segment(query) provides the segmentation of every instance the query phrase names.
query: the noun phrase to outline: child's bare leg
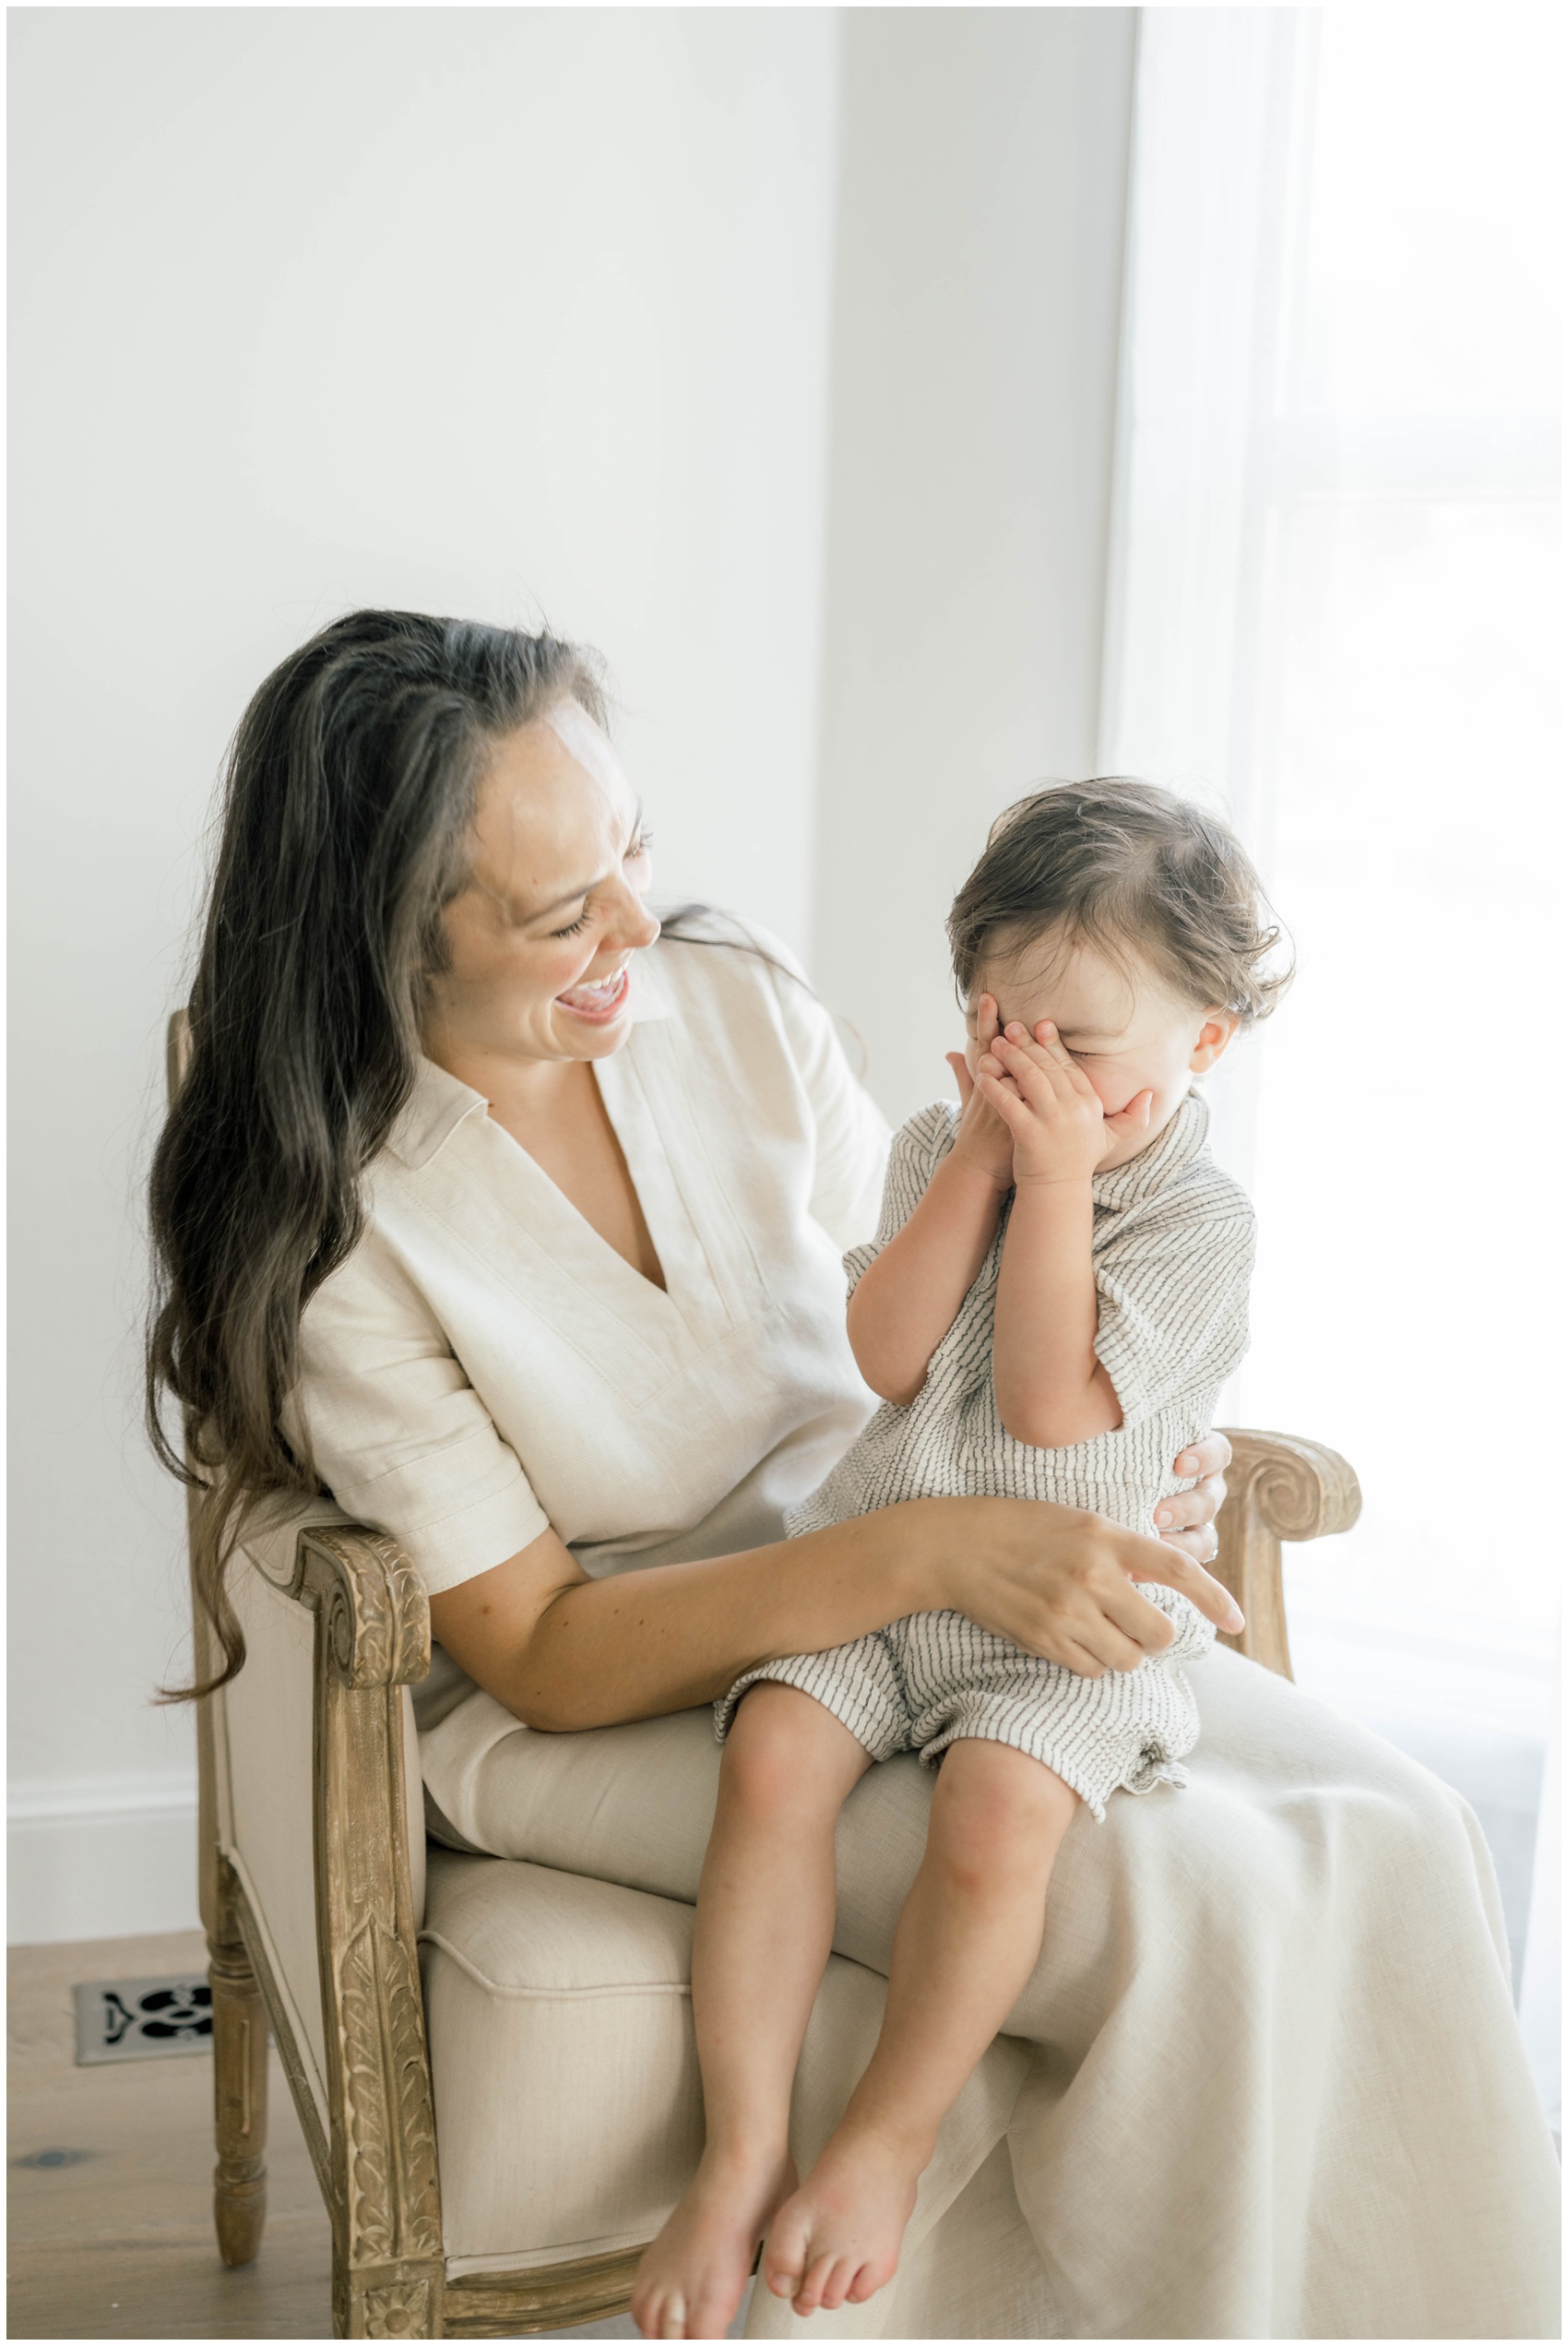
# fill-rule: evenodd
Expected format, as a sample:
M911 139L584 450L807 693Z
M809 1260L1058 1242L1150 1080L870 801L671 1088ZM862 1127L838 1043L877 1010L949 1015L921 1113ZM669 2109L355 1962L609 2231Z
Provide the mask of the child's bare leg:
M1055 1774L1016 1749L988 1741L961 1740L947 1748L933 1793L926 1853L897 1925L884 2024L875 2052L833 2138L802 2188L781 2208L769 2231L763 2268L766 2284L802 2315L867 2299L892 2276L921 2174L932 2154L938 2125L1004 2020L1038 1959L1051 1869L1079 1800Z
M726 1743L715 1822L700 1881L693 1959L693 2005L705 2103L707 2145L695 2180L640 2264L631 2307L645 2338L722 2338L735 2315L762 2232L796 2181L788 2152L788 2124L795 2066L831 1943L835 1911L834 1825L845 1797L871 1762L863 1747L826 1708L797 1689L765 1680L742 1697Z

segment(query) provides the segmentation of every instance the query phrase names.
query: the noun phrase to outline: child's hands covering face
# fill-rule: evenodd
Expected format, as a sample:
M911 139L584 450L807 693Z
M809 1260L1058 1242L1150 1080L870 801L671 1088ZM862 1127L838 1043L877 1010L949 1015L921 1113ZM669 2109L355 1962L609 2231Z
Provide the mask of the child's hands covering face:
M1012 1140L1015 1182L1060 1183L1087 1180L1128 1136L1147 1131L1154 1102L1153 1090L1140 1091L1116 1114L1107 1114L1097 1092L1060 1040L1051 1021L1040 1021L1032 1040L1017 1022L992 1038L978 1062L976 1091L985 1097L1007 1128Z
M950 1053L945 1056L957 1082L962 1113L953 1152L1006 1192L1014 1181L1014 1143L1012 1131L982 1090L978 1087L965 1054ZM982 1056L993 1049L999 1033L998 1006L993 995L981 995L975 1006L977 1047Z

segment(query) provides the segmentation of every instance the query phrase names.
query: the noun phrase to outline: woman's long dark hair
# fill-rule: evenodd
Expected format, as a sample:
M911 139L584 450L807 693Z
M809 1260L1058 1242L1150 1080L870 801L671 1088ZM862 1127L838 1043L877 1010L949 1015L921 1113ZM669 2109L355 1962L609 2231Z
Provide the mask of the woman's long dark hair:
M595 662L577 648L551 637L408 613L366 610L328 625L271 673L244 713L230 755L220 850L190 1007L190 1059L152 1161L149 1205L156 1285L147 1346L147 1418L157 1454L191 1489L194 1589L221 1651L221 1667L166 1699L196 1697L230 1681L244 1661L244 1637L223 1588L228 1557L261 1504L319 1493L310 1456L284 1435L283 1407L295 1384L301 1312L362 1235L362 1173L382 1145L414 1085L423 982L441 959L440 911L462 883L478 784L491 744L570 695L598 719L603 712ZM179 1405L177 1432L164 1416L169 1396Z

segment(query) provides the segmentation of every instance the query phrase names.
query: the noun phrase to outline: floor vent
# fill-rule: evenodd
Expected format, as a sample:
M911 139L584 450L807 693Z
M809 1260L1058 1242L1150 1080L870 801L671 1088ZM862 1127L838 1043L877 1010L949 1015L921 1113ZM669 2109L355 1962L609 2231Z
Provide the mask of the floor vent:
M211 1993L207 1979L199 1975L164 1976L82 1983L75 1987L77 2066L207 2052L210 2049L212 2034Z

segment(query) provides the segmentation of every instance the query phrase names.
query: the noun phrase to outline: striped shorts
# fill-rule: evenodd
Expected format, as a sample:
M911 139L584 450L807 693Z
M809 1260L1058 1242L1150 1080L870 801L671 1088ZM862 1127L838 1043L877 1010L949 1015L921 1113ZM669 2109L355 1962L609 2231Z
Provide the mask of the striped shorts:
M913 1750L932 1768L953 1741L974 1738L1004 1744L1030 1755L1059 1776L1102 1822L1109 1795L1118 1788L1139 1793L1188 1780L1180 1762L1198 1740L1197 1708L1180 1663L1201 1658L1213 1646L1214 1629L1182 1598L1162 1606L1177 1618L1178 1637L1160 1657L1146 1659L1137 1670L1089 1678L1021 1649L955 1612L914 1614L843 1647L764 1663L741 1678L716 1707L716 1733L723 1740L741 1697L752 1685L768 1681L791 1685L812 1696L848 1728L875 1761Z

